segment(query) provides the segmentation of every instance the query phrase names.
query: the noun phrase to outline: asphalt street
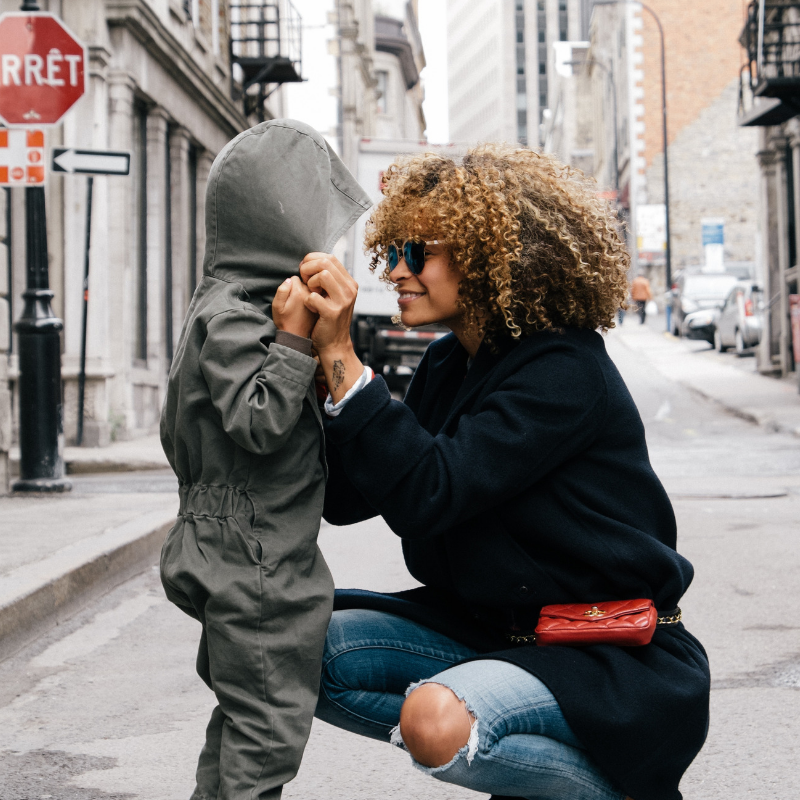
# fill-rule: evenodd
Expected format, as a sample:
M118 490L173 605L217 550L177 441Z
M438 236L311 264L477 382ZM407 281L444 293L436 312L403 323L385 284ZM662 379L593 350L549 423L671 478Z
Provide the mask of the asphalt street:
M686 624L707 647L713 668L712 719L707 745L688 772L681 787L687 800L794 799L800 794L800 773L796 767L800 743L800 625L794 606L800 593L800 449L797 438L772 432L734 417L664 377L625 340L635 335L630 315L622 331L609 334L608 347L626 380L644 420L653 464L673 498L679 525L679 550L695 564L696 578L682 604ZM191 792L193 771L214 697L193 673L199 626L165 601L154 565L0 666L0 799L5 800L186 800ZM343 733L316 722L300 773L284 792L286 800L340 800L395 799L463 800L483 796L434 782L412 768L406 755L389 746ZM393 590L415 585L401 562L399 541L382 523L372 521L340 530L323 524L320 542L338 585ZM75 476L76 493L165 491L176 484L168 472ZM723 358L700 343L676 343L691 358Z

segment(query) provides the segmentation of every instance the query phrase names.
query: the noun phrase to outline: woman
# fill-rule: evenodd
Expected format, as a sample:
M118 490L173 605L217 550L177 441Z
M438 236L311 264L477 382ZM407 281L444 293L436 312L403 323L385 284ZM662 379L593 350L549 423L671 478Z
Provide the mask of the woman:
M338 593L326 645L317 717L353 732L407 748L417 766L438 779L497 796L583 800L679 800L678 781L704 742L708 717L709 672L704 650L680 623L659 626L647 646L538 647L530 636L542 605L651 598L662 616L674 610L692 579L692 566L675 551L675 520L667 495L650 466L641 418L596 329L607 330L625 297L628 260L615 214L597 197L595 184L544 154L487 144L470 151L462 163L429 153L396 164L385 177L384 199L371 218L366 243L397 289L401 323L410 327L440 322L453 332L430 346L402 403L394 401L382 379L371 380L351 347L349 327L357 286L334 257L315 252L304 259L300 273L314 292L306 304L320 315L313 337L331 394L326 434L330 470L324 516L338 526L380 515L402 540L407 568L423 587L393 595L352 590Z

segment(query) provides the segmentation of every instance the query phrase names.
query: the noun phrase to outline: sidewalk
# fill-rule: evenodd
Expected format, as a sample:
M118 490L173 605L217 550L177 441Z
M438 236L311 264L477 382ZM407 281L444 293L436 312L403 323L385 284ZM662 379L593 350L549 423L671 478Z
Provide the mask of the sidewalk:
M0 497L0 661L48 629L56 625L99 596L155 563L162 543L175 518L178 498L174 492L118 492L108 493L68 493L56 495L16 495ZM117 443L102 449L66 448L65 459L70 473L138 471L168 467L156 435L134 441Z
M67 446L64 451L66 474L75 474L136 471L170 468L161 446L158 434L148 436L128 441L116 442L107 447L97 448L72 447ZM10 451L11 474L15 476L19 474L19 447L14 447Z
M777 431L800 436L800 399L797 377L781 380L756 373L754 356L739 358L733 353L718 353L702 342L678 339L650 325L641 325L632 320L610 331L608 335L621 344L645 357L658 372L703 397L716 403L729 412L749 422Z

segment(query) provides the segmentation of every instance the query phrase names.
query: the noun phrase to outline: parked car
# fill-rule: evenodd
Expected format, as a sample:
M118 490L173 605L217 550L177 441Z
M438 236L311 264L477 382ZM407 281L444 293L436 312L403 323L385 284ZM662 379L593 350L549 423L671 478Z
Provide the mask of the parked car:
M762 325L761 315L759 311L762 300L762 287L752 281L738 281L728 294L717 316L714 335L714 347L722 353L731 347L735 347L737 355L743 355L760 341Z
M684 272L677 277L669 296L669 300L672 310L671 325L673 333L677 336L681 335L684 320L687 315L698 310L713 309L721 306L729 293L738 280L736 276L726 273L698 273L688 274Z
M702 340L706 341L714 347L717 319L720 312L719 306L718 308L704 309L687 314L684 318L681 328L680 335L689 339Z

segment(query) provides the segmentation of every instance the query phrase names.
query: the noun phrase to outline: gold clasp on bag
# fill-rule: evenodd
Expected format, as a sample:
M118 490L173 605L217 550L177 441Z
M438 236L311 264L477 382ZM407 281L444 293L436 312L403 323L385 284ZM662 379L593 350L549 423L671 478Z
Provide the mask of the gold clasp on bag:
M592 608L584 612L584 616L595 617L601 616L608 612L601 610L596 606L592 606Z

